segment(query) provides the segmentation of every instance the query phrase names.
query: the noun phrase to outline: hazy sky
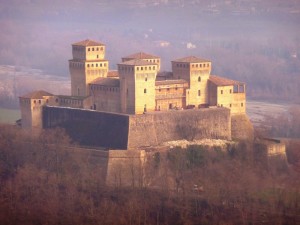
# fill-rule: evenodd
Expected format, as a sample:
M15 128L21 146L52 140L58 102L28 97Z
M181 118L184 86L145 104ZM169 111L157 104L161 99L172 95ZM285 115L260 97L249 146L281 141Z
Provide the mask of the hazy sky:
M246 1L238 0L234 1L210 0L179 1L163 0L136 0L128 1L112 0L108 1L104 0L0 0L0 23L1 27L0 42L0 64L18 65L39 68L58 75L68 76L68 65L67 60L71 58L71 43L88 38L103 42L107 45L107 57L111 62L110 67L115 69L115 64L119 62L121 57L139 51L146 51L161 56L163 60L163 68L169 69L171 60L178 57L183 57L187 55L195 55L206 58L214 56L216 49L232 48L233 43L239 43L240 50L249 45L271 45L294 46L294 51L299 51L299 30L298 26L300 9L298 1L294 0L282 1L278 0L260 1ZM160 46L161 40L169 44L166 46Z

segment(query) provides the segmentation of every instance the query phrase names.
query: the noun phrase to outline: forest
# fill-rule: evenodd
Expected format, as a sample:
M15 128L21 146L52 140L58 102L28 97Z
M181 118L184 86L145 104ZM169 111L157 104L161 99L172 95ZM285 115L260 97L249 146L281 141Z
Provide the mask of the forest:
M2 224L101 224L295 224L299 224L300 220L300 154L299 150L300 142L295 140L287 141L287 158L269 158L262 154L254 155L252 152L261 150L259 145L246 142L241 142L222 151L219 147L190 146L185 149L179 147L171 148L165 151L149 152L144 175L145 179L153 182L146 182L131 186L107 186L103 174L103 166L96 157L86 152L74 152L67 147L75 145L61 128L51 129L31 134L27 131L13 126L0 125L0 220ZM168 180L174 180L174 185L169 185Z

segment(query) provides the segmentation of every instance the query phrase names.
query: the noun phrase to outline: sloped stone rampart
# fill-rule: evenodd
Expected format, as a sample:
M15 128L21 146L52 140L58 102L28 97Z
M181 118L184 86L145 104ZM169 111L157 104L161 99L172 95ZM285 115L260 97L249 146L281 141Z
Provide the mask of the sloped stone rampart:
M168 141L185 139L189 140L200 139L222 139L231 140L231 118L229 109L223 108L217 108L199 109L176 111L157 112L138 115L131 115L102 112L90 110L77 109L57 107L44 107L43 112L43 127L47 128L59 126L65 128L67 132L73 140L81 145L88 146L101 146L109 148L122 149L137 149L146 146L156 146Z

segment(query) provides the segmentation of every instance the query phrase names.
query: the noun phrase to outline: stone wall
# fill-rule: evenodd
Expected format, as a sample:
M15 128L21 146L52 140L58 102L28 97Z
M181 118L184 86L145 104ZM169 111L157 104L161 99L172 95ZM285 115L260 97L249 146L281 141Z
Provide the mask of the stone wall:
M236 114L231 116L231 129L232 139L237 140L253 141L254 137L254 130L253 126L251 122L246 114Z
M189 140L207 138L217 139L231 139L231 121L230 110L225 108L214 108L158 112L150 113L139 115L130 115L109 113L90 110L77 109L53 107L44 107L43 112L43 124L44 128L59 126L64 127L73 140L82 145L89 146L102 146L110 148L123 149L137 149L146 146L155 146L168 141L184 139Z
M225 108L214 108L210 109L200 109L159 112L152 113L141 115L134 115L130 117L129 130L128 147L129 149L136 148L143 146L153 146L158 145L164 142L175 140L186 139L191 140L195 139L210 138L231 139L231 127L230 110Z
M59 126L65 128L67 132L73 140L81 145L86 146L101 146L111 148L127 149L128 133L129 117L128 115L109 113L90 110L55 107L51 107L47 106L43 108L43 127L47 128Z

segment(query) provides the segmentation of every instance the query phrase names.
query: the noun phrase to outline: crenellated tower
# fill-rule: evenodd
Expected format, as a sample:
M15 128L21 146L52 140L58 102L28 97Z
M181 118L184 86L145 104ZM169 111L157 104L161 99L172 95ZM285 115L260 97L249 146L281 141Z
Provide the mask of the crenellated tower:
M88 84L97 78L102 77L107 77L108 70L109 64L107 60L105 60L105 45L101 43L90 40L86 40L72 44L72 53L73 59L69 60L69 67L71 79L71 96L89 96L89 91Z
M120 90L121 108L121 112L131 114L141 114L145 112L154 111L155 109L155 82L158 69L158 66L156 62L149 62L145 60L138 59L134 59L118 64L118 68L120 80Z
M183 79L189 82L189 89L186 89L186 105L194 105L197 107L202 105L206 105L209 103L208 96L208 81L211 71L211 62L208 60L197 58L199 57L191 56L172 61L172 65L173 77L176 79Z

